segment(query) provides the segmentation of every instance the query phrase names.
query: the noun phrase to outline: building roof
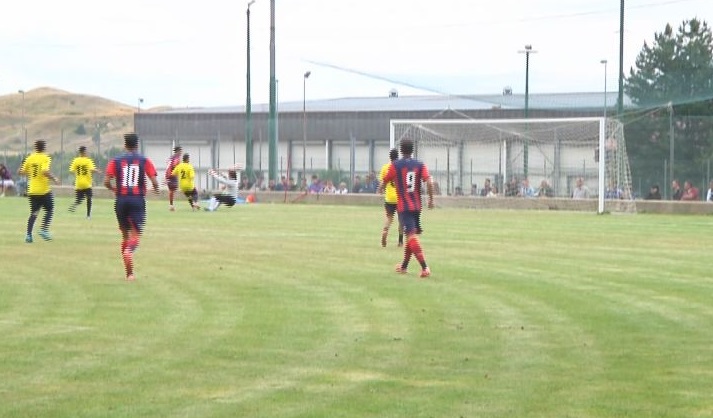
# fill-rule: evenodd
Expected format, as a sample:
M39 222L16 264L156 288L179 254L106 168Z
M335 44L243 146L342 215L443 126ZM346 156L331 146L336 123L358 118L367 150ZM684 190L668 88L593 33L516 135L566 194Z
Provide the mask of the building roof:
M307 101L304 105L308 112L372 112L395 111L437 111L449 109L458 110L525 109L525 95L521 94L512 95L431 95L384 97L355 97L313 100ZM571 93L529 94L528 108L544 110L585 109L604 108L604 92L591 92L589 93ZM176 108L160 111L156 113L245 113L245 106L227 106L222 107L188 108ZM278 102L278 111L282 113L303 112L303 102ZM609 91L606 95L606 107L611 108L616 106L618 93ZM269 113L269 104L252 104L251 109L252 113ZM633 107L632 101L624 95L624 107Z

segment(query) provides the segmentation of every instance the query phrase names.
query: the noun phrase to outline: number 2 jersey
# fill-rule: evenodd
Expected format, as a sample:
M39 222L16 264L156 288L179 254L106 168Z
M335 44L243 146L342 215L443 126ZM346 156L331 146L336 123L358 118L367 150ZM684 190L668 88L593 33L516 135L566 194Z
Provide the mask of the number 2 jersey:
M410 158L405 158L394 161L391 165L383 178L384 182L393 181L398 196L397 207L397 212L412 211L420 211L422 206L421 188L422 182L428 180L430 175L426 166L423 162Z
M144 156L136 153L127 153L111 159L107 166L106 173L107 176L116 179L116 197L140 196L142 197L146 195L147 183L147 176L156 176L157 174L155 167L151 160Z

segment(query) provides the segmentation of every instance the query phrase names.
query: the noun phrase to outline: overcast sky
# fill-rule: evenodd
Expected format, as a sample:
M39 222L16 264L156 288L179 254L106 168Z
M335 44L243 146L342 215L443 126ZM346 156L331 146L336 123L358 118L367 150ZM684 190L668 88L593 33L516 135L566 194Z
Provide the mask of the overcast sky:
M306 85L306 99L386 95L394 87L402 94L498 94L508 84L516 94L525 92L525 56L517 53L530 43L537 52L530 57L530 93L602 91L606 77L609 91L616 89L619 48L619 0L276 0L276 68L280 101L302 101L303 75L306 70L313 72ZM131 105L144 98L144 108L166 105L177 107L244 105L246 92L246 1L234 0L103 0L23 0L4 7L0 36L0 95L43 86L102 96ZM684 20L697 17L713 24L713 0L626 0L624 64L626 74L643 44L670 23L676 27ZM251 7L252 103L266 103L269 99L269 40L270 0L257 0ZM601 59L608 59L606 75Z

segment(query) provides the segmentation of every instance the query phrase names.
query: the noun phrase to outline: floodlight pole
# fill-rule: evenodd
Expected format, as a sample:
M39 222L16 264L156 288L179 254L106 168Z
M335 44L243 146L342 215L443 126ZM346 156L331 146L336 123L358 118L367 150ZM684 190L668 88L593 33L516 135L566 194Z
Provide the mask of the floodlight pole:
M517 52L525 54L525 95L524 116L525 120L529 118L529 58L531 53L535 53L538 52L533 50L531 45L525 45L525 49ZM526 136L524 143L523 156L523 172L524 178L528 178L529 152L529 141Z
M275 0L270 0L270 71L269 94L269 112L268 129L269 151L269 179L277 181L277 136L276 115L276 87L275 64Z
M620 37L619 42L619 63L618 86L617 114L620 118L623 113L623 98L624 70L623 66L624 54L624 20L625 4L625 0L620 0L620 22L619 33Z
M246 51L247 55L246 64L246 99L245 116L246 120L245 133L246 155L246 161L245 168L248 178L252 178L253 172L253 146L252 133L253 129L252 122L251 99L251 43L250 37L251 33L250 28L250 6L255 3L255 0L251 0L247 5L246 14L247 25L246 44Z
M306 82L311 74L311 70L304 73L303 80L303 139L303 166L302 175L303 179L306 179Z
M599 62L604 65L604 99L603 116L606 122L607 114L607 66L608 62L605 58Z

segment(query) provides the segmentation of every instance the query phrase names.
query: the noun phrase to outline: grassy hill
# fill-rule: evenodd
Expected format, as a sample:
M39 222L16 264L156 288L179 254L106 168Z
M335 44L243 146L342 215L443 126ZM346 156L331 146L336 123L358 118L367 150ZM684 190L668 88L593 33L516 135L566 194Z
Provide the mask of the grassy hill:
M27 132L27 145L30 150L34 141L40 138L47 139L49 152L67 151L71 152L81 145L87 146L93 153L122 145L121 138L122 134L133 129L133 121L134 107L96 96L77 94L51 88L38 88L24 92L24 119L23 115L23 96L19 93L0 96L0 151L8 155L22 154L25 150L25 139L22 133L23 121Z

